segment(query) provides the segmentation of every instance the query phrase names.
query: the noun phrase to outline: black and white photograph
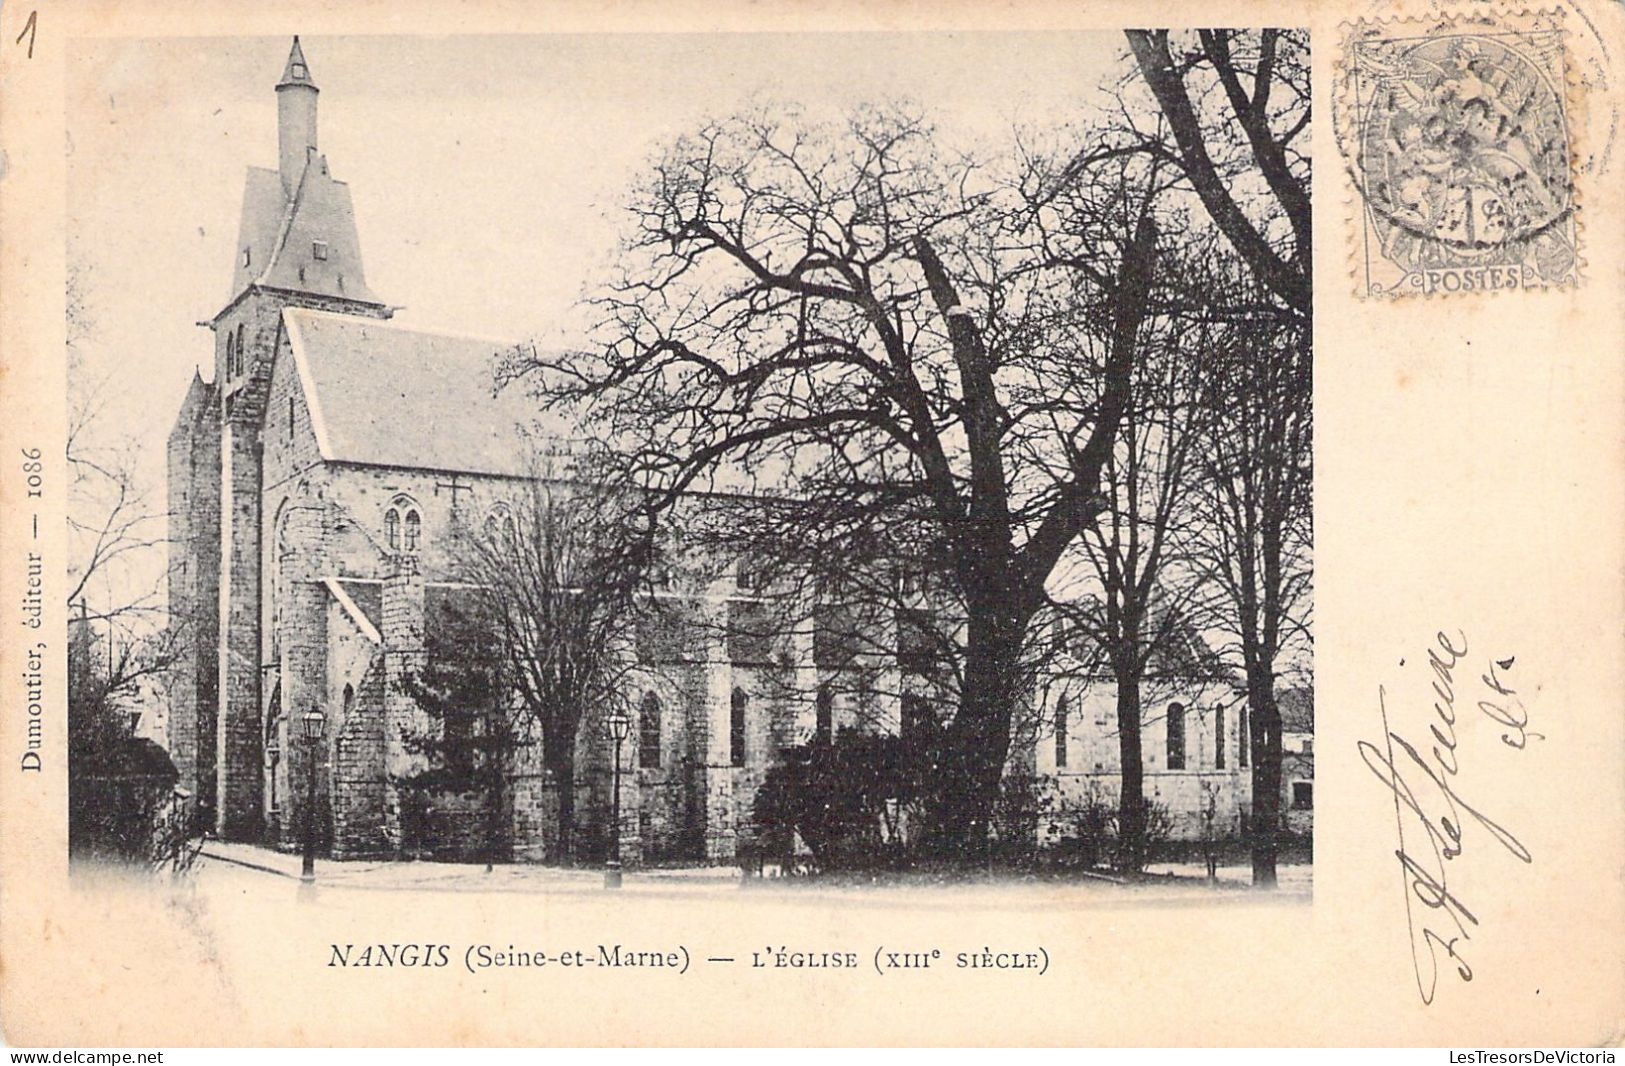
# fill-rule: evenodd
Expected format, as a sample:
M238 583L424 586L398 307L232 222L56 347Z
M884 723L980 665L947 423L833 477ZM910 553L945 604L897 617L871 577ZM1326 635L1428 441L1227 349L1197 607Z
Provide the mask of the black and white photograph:
M701 42L576 40L488 42L340 39L97 42L84 48L70 145L69 334L73 500L71 843L75 860L180 868L291 871L345 885L481 879L496 865L525 864L505 881L536 890L676 878L720 890L757 877L858 892L945 882L1069 884L1100 893L1310 892L1314 797L1309 41L1305 30L1110 33L986 43L929 36L840 41L841 72L795 37L770 38L700 90L664 81ZM886 75L855 84L843 68L894 50L999 68L1006 93L966 86L928 106ZM608 146L594 137L595 118L635 99L661 101ZM519 125L477 121L487 101L523 102ZM188 71L184 97L142 96L180 64ZM453 81L470 94L448 111L435 88Z
M1614 132L1625 128L1625 8L1563 0L1529 13L1418 0L1171 5L753 4L289 1L272 5L42 4L0 18L0 762L0 1034L18 1048L114 1047L158 1066L171 1048L445 1048L1420 1047L1478 1049L1617 1045L1625 755L1624 554L1625 369Z

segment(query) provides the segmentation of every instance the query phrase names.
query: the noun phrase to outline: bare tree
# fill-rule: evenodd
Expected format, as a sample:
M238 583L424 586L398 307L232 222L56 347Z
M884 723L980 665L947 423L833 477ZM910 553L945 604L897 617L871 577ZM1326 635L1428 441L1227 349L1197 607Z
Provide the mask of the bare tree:
M68 421L65 457L67 469L68 580L64 606L94 639L75 643L94 658L97 683L102 699L113 701L133 694L143 683L162 674L181 651L180 627L162 628L162 553L166 543L165 514L154 504L135 467L136 445L130 438L110 432L103 417L106 379L94 369L86 347L93 333L93 317L83 268L74 264L67 274Z
M1153 102L1156 122L1151 128L1131 103L1123 108L1118 133L1107 148L1080 152L1075 168L1093 165L1105 152L1138 152L1170 163L1246 267L1247 279L1217 277L1195 296L1216 315L1235 325L1241 342L1221 350L1214 362L1213 418L1202 446L1204 487L1192 555L1206 619L1227 637L1226 658L1245 679L1253 775L1254 883L1271 886L1275 880L1275 834L1279 820L1280 724L1273 694L1283 655L1292 643L1309 644L1311 418L1310 413L1310 322L1312 311L1312 244L1310 126L1312 116L1307 32L1269 29L1258 31L1126 31L1130 49Z
M75 849L111 847L113 854L176 870L186 867L195 851L189 841L196 828L189 809L177 801L162 773L167 763L150 742L136 740L134 706L157 697L152 690L184 651L184 623L164 624L160 590L166 516L153 505L136 471L134 441L109 431L104 415L105 377L94 370L88 348L93 335L93 315L83 266L70 258L66 294L68 422L64 459L67 472L67 590L64 604L69 620L67 705L70 839ZM148 770L148 787L128 776Z
M1274 329L1254 328L1239 336L1242 342L1215 351L1212 411L1201 446L1203 481L1188 551L1201 597L1201 616L1226 639L1222 653L1244 678L1252 768L1252 843L1254 884L1273 886L1280 815L1281 725L1276 699L1277 681L1288 656L1309 651L1312 602L1312 449L1311 357L1306 323L1278 322Z
M541 735L543 763L550 773L558 798L558 852L568 858L574 845L576 755L581 728L590 711L629 707L630 676L639 669L628 638L651 555L652 540L633 514L635 499L587 482L558 480L545 471L525 483L513 499L466 539L460 564L501 651L499 704L492 706L499 729L518 731L530 726ZM509 718L506 700L512 698L521 720Z
M1149 132L1130 119L1127 148L1148 150L1176 165L1211 218L1263 288L1297 314L1307 318L1312 308L1312 231L1308 137L1311 114L1307 32L1266 29L1255 33L1208 29L1186 34L1145 30L1126 30L1133 57L1166 125Z
M94 333L94 317L84 266L70 261L66 293L68 420L66 443L68 545L66 606L78 636L69 646L73 697L69 710L94 718L130 699L162 677L183 651L185 622L164 623L161 591L163 550L166 544L165 515L153 502L135 467L136 442L109 430L104 415L106 377L95 370L88 349ZM86 719L80 725L101 735L106 730Z
M1164 321L1135 370L1133 398L1102 476L1105 509L1077 545L1100 596L1059 606L1059 614L1098 648L1115 684L1117 731L1122 770L1118 823L1119 867L1127 872L1141 868L1146 856L1142 728L1145 722L1142 690L1151 672L1192 678L1212 670L1192 652L1189 599L1194 590L1179 572L1177 554L1192 518L1191 496L1201 472L1199 450L1210 410L1203 380L1205 361L1220 329L1203 320L1184 316ZM1185 252L1194 272L1211 242L1198 242Z
M869 108L838 124L815 122L793 112L748 114L712 124L672 145L632 196L633 229L621 252L619 275L601 290L602 347L565 361L532 352L514 370L535 373L548 402L579 405L626 454L625 473L646 489L650 514L668 513L684 492L733 478L783 499L801 559L815 545L828 571L913 546L958 612L958 706L944 728L934 807L943 841L961 847L983 833L1007 757L1013 711L1026 696L1023 664L1031 621L1046 601L1044 585L1058 561L1099 510L1099 481L1125 408L1156 256L1157 225L1141 210L1102 247L1110 252L1088 273L1032 255L1036 236L1008 240L1032 213L975 160L947 158L933 148L933 129L909 110ZM1116 206L1120 188L1099 195Z

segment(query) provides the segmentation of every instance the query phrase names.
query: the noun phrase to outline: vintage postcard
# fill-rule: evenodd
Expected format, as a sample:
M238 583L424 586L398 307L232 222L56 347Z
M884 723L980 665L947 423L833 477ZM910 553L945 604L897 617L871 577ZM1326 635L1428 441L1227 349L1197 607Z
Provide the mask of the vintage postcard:
M1621 166L1625 9L1602 0L1542 4L790 4L181 4L147 1L0 9L0 663L0 1026L12 1046L741 1045L1396 1045L1612 1049L1625 1025L1625 419Z

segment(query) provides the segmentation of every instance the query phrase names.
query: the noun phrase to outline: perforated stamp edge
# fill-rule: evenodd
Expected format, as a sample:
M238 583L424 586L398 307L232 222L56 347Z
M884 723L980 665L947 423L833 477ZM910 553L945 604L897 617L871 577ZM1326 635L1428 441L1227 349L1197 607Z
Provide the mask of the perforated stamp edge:
M1386 18L1365 18L1339 23L1332 86L1333 129L1340 160L1339 174L1347 273L1355 297L1364 300L1468 298L1502 292L1559 292L1580 287L1585 278L1583 198L1589 152L1587 87L1577 73L1566 8L1508 9L1487 5L1470 9ZM1553 224L1564 228L1574 248L1574 263L1566 278L1554 284L1525 276L1534 273L1520 263L1517 284L1463 287L1459 268L1440 274L1456 273L1456 286L1446 289L1443 277L1432 279L1390 263L1390 271L1401 276L1393 286L1373 285L1371 275L1376 234L1359 167L1360 120L1355 49L1362 42L1400 37L1458 36L1476 32L1491 35L1554 33L1557 39L1562 83L1561 103L1566 133L1568 207Z

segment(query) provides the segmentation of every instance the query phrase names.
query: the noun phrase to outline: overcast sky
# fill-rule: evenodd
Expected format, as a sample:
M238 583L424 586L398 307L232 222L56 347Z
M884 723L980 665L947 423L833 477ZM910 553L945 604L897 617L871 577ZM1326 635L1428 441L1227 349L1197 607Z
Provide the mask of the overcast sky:
M399 323L507 338L569 335L580 320L576 299L605 262L620 223L614 212L633 177L657 145L761 97L832 107L902 97L923 105L947 142L1006 138L1012 125L1076 119L1094 108L1099 85L1120 70L1121 34L980 34L306 38L302 44L320 95L320 144L335 177L351 185L369 286L387 302L400 305ZM68 85L70 253L85 266L92 354L111 376L110 420L155 446L164 439L195 366L211 375L211 334L193 324L215 314L227 300L246 167L277 165L275 86L288 53L288 37L81 41L72 49Z

